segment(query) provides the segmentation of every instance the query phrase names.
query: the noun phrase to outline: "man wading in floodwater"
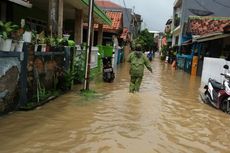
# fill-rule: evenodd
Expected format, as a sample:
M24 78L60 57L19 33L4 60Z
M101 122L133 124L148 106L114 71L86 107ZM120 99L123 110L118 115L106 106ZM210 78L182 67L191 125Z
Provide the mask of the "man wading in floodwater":
M152 73L152 69L150 63L150 62L145 55L145 54L142 53L141 49L141 45L138 44L136 47L135 51L129 54L128 61L130 64L130 70L129 72L131 77L129 89L129 92L134 93L139 91L142 80L144 73L144 66L146 66L148 70Z

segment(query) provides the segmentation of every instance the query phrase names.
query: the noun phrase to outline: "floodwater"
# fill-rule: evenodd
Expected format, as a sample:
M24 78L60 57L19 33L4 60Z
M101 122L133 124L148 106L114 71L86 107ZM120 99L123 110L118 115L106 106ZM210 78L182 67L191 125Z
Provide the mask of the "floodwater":
M118 67L116 74L116 80L112 84L100 82L98 83L91 83L91 88L96 90L98 94L94 97L86 98L79 96L79 92L75 90L33 111L23 112L15 112L0 118L0 152L3 153L229 153L230 143L230 116L212 107L201 102L199 98L200 78L196 77L192 77L182 71L173 69L168 65L155 58L152 63L153 69L153 75L146 70L140 93L132 94L128 94L129 77L127 64L123 64Z

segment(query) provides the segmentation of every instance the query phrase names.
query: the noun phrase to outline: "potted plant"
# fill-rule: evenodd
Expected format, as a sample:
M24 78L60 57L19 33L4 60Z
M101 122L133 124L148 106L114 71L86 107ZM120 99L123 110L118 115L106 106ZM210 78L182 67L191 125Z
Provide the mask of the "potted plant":
M12 39L10 37L12 32L16 30L18 26L14 24L11 23L13 22L5 22L5 23L1 21L0 22L0 33L1 37L0 46L0 50L5 51L10 51L12 43Z
M54 52L58 52L60 47L59 46L59 39L56 37L48 37L49 41L50 49L50 51Z
M45 52L46 50L46 42L45 33L43 30L41 33L37 34L36 39L36 43L38 44L35 44L35 51L40 52Z
M11 46L12 52L14 47L15 47L15 51L21 52L23 48L24 41L23 40L24 29L24 25L21 24L21 27L17 29L17 30L12 33L13 42L12 44L12 48Z
M28 24L27 26L25 23L25 19L22 19L21 22L22 27L24 27L24 31L25 29L23 36L23 41L26 42L31 43L32 39L32 32Z

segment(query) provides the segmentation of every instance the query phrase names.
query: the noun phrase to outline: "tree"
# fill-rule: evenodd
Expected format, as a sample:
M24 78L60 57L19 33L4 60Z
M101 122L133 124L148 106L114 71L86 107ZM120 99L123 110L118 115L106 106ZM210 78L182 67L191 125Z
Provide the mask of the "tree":
M145 51L153 49L156 45L154 42L154 35L147 30L149 29L145 29L141 31L139 36L135 39L134 43L136 44L140 44L141 45L143 50Z

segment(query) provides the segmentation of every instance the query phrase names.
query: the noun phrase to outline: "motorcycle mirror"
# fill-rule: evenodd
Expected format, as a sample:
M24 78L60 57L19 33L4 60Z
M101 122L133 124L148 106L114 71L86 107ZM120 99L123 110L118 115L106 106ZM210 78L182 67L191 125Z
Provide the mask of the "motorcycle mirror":
M224 65L223 69L224 68L225 69L229 69L229 66L228 65Z

